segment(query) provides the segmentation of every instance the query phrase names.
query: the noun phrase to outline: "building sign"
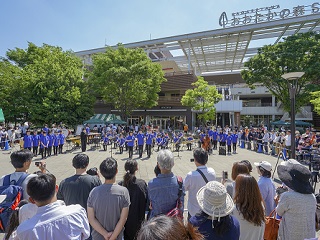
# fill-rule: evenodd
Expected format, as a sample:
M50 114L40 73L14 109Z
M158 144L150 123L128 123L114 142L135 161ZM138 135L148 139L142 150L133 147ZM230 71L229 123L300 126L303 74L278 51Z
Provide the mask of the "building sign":
M232 13L232 17L229 18L225 12L222 13L219 19L219 25L223 27L223 28L227 27L231 27L251 24L255 24L263 22L267 22L277 20L290 18L302 16L310 14L315 14L320 12L320 2L316 2L310 5L299 5L291 9L287 8L281 9L279 5L275 5L268 7L257 8L239 12Z
M160 109L172 109L172 106L160 106Z

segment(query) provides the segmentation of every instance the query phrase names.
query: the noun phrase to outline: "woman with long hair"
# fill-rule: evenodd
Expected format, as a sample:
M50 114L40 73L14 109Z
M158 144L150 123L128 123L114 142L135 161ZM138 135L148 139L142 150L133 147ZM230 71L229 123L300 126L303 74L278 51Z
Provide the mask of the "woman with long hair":
M234 209L234 204L230 195L228 194L224 185L216 181L211 181L199 190L197 194L197 200L201 209L201 212L190 218L190 222L193 226L198 227L199 232L207 239L232 240L238 240L240 235L240 231L239 222L234 216L230 215Z
M131 204L130 205L128 217L125 225L124 236L124 240L134 240L142 224L145 219L145 212L147 204L147 185L145 181L141 179L136 178L135 174L138 169L138 164L136 160L131 160L127 160L124 167L126 172L123 178L123 181L119 182L119 184L127 188L129 192Z
M264 240L265 220L265 213L263 205L263 201L257 182L253 176L241 174L237 176L235 183L235 195L234 197L235 209L232 214L237 218L240 224L240 240Z

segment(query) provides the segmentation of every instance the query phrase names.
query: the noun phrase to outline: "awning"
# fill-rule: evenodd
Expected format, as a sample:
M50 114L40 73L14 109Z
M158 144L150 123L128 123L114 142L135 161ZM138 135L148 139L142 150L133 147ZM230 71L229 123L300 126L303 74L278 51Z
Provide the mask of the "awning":
M121 117L114 114L96 114L89 119L90 120L84 121L84 124L105 124L115 120L120 120L121 122Z

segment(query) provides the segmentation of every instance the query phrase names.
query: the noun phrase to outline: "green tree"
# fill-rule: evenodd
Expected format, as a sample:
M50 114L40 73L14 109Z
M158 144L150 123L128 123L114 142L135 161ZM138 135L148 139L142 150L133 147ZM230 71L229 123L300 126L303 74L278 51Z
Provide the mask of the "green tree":
M131 114L134 109L143 108L150 108L157 105L158 97L158 93L161 89L159 85L166 80L163 76L163 72L160 65L152 62L147 56L145 52L141 49L128 49L119 44L117 49L107 48L106 53L97 54L93 56L93 61L92 70L89 74L89 82L97 97L101 97L106 102L112 104L115 108L121 112L121 116L124 120Z
M247 69L241 72L242 77L251 88L254 88L254 84L263 84L275 96L282 102L284 111L290 112L290 104L289 89L287 81L280 77L284 74L291 72L305 72L305 74L302 78L298 80L296 88L296 113L303 106L309 103L311 97L310 93L319 87L311 82L318 79L320 74L320 34L312 32L306 32L308 33L296 34L285 38L284 41L273 45L266 45L259 49L257 54L244 64Z
M56 47L44 44L41 48L30 42L26 50L17 48L7 52L7 57L11 64L10 68L18 67L21 71L17 78L21 79L23 84L19 93L23 100L26 112L24 113L26 120L30 121L35 124L40 124L58 122L62 122L69 125L73 125L81 123L93 114L93 107L94 99L89 91L88 84L82 80L83 72L83 66L81 60L70 51L63 51L60 47Z
M315 113L316 111L320 116L320 91L316 91L316 92L311 93L313 99L310 101L314 106Z
M188 89L185 93L181 100L181 104L184 106L187 106L198 112L198 119L204 123L211 120L215 120L215 109L214 104L218 102L223 97L218 92L215 86L209 86L207 81L204 80L203 77L198 77L198 80L191 84L196 88L192 89Z
M28 111L27 101L27 97L24 93L26 85L26 80L25 82L23 76L24 72L17 66L12 64L5 59L0 59L0 83L1 87L0 96L1 101L0 102L0 108L2 108L7 122L13 122L15 123L20 120L23 119Z

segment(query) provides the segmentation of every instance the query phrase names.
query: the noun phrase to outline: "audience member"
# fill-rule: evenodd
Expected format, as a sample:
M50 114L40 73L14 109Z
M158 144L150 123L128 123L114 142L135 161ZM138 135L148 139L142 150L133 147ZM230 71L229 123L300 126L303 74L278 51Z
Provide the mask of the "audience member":
M86 173L89 162L89 157L85 154L77 154L72 161L72 165L75 169L75 175L67 178L61 181L57 195L57 198L64 201L66 205L76 204L80 204L85 210L87 206L87 201L89 194L93 188L102 184L98 176L92 176Z
M75 205L65 206L61 201L57 201L56 194L58 188L56 184L56 178L51 174L41 174L41 175L31 178L28 183L27 187L27 191L30 197L30 201L34 203L38 206L38 211L33 217L21 223L17 229L17 239L57 239L61 240L78 239L84 239L88 238L90 233L88 219L84 208L79 205Z
M233 164L231 176L232 182L226 182L225 186L226 186L227 191L230 196L234 197L235 191L235 181L236 177L240 174L250 174L247 165L244 163L238 162L236 162Z
M200 207L197 201L196 195L199 189L204 186L207 182L216 180L216 175L214 169L210 168L207 167L206 164L208 160L208 152L206 151L202 148L196 148L193 153L194 160L195 166L196 164L197 169L188 173L184 181L185 192L186 191L188 191L188 203L187 207L188 211L188 218L195 215L196 213L200 212Z
M282 217L278 233L279 239L284 240L288 239L293 240L298 240L316 237L315 224L316 201L312 187L309 181L312 173L304 166L295 160L291 159L287 161L283 161L277 168L278 175L280 179L290 190L281 194L279 202L276 211L278 215Z
M205 238L190 224L185 225L181 219L163 215L161 216L155 217L144 223L141 228L138 234L137 240L192 240L202 240Z
M100 163L100 172L106 181L102 185L94 188L90 193L87 204L87 209L89 221L93 228L92 237L96 240L104 239L113 240L122 240L124 227L128 216L130 201L129 191L125 187L115 184L116 175L118 172L118 165L116 160L112 158L108 158Z
M252 168L253 169L251 164L250 161L246 160L241 160L240 163L242 163L246 165L247 166L250 173L252 172Z
M145 219L145 212L147 205L147 185L145 181L141 179L136 178L135 174L138 169L138 164L136 160L127 160L124 167L126 172L123 178L123 181L119 182L119 184L127 188L129 192L130 198L130 202L131 202L129 210L128 218L125 225L124 236L124 240L134 240L142 224Z
M36 174L28 174L28 170L31 164L32 158L33 158L33 154L30 150L26 149L22 150L21 150L13 152L10 157L11 161L11 163L15 169L15 172L11 174L1 177L0 182L0 186L4 186L4 180L6 176L9 176L10 184L14 184L18 182L20 178L24 178L26 179L22 182L21 186L23 190L23 199L29 200L29 196L27 192L27 184L30 179L37 176ZM40 168L43 172L43 169L41 168L41 164Z
M198 191L197 196L198 203L201 209L199 213L194 216L190 218L190 222L193 226L197 227L200 232L206 239L233 240L238 240L240 235L240 228L238 220L234 216L230 215L234 208L234 204L231 196L227 193L226 189L223 184L215 181L209 182L203 187Z
M236 208L233 212L233 214L238 220L240 224L240 240L264 240L265 220L265 212L263 206L263 201L257 182L253 176L241 174L237 176L235 183L235 193L234 200Z
M271 174L272 166L269 162L265 161L258 162L260 163L255 162L254 164L257 168L257 171L260 177L259 176L258 184L260 191L260 192L265 203L265 214L268 216L275 208L275 202L274 200L276 196L276 189L274 184L271 178Z
M148 186L148 195L150 202L150 209L151 207L150 216L151 218L162 214L166 214L175 207L178 199L179 187L178 180L176 176L172 173L172 169L174 165L174 157L171 151L167 150L159 150L157 157L157 163L160 169L161 173L155 178L149 181ZM184 188L183 193L180 198L182 205L181 211L183 211L184 201Z

